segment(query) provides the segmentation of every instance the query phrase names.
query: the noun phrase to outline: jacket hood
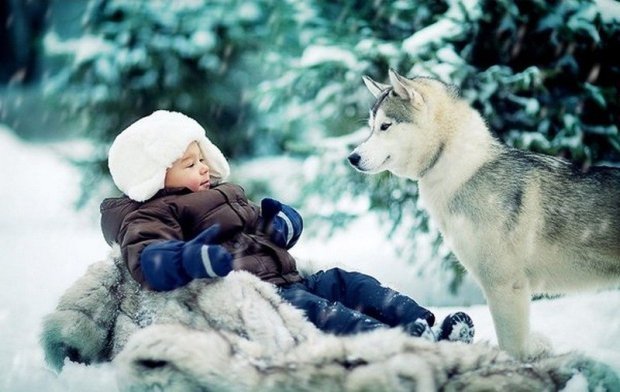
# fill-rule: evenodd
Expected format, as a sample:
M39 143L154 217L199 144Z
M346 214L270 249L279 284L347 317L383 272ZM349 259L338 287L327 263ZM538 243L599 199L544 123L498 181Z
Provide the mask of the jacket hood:
M141 203L135 201L126 196L115 198L107 198L103 200L100 206L101 218L101 228L105 240L110 246L117 241L117 239L124 217L130 213L136 210L140 207Z
M116 242L124 219L127 215L139 209L144 203L136 201L126 196L107 198L103 200L100 206L101 219L100 224L104 238L109 245L111 245ZM159 191L150 199L153 199L169 195L180 195L192 192L186 188L167 188Z

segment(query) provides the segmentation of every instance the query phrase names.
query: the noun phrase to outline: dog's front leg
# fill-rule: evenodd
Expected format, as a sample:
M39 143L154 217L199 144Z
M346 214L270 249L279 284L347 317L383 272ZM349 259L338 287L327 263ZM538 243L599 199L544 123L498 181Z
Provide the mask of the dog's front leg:
M493 320L500 348L506 351L515 357L520 359L524 359L530 356L528 339L529 337L529 316L530 294L529 286L525 278L513 278L498 284L493 284L486 287L484 289Z

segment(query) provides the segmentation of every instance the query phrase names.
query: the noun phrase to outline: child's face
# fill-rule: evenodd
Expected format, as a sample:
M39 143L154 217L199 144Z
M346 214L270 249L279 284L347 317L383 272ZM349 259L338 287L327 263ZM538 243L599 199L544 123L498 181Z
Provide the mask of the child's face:
M210 188L210 179L209 168L205 163L200 149L197 142L191 142L181 158L177 159L170 168L167 169L165 180L165 188L187 188L194 192L204 190Z

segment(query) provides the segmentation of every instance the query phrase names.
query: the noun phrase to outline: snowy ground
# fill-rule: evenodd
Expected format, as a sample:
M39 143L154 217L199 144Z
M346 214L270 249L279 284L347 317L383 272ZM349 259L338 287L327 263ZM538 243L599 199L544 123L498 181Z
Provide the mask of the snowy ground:
M68 363L61 375L56 375L46 367L38 340L42 317L53 310L59 297L68 286L84 272L89 264L106 256L108 249L99 232L97 211L76 212L71 206L78 191L78 173L59 158L55 151L68 146L34 146L21 143L0 125L0 181L3 185L0 189L0 288L0 387L0 391L117 391L113 371L109 365L85 366ZM620 291L608 291L534 302L532 312L533 329L548 336L558 352L579 350L620 370ZM360 241L360 230L366 233L373 228L372 221L362 220L346 232L334 236L327 243L305 239L296 246L296 256L311 257L320 264L328 265L334 260L351 268L373 274L383 282L413 296L422 303L430 303L424 293L432 290L431 298L446 291L423 281L407 270L407 265L395 257L378 235L367 235ZM476 295L472 294L460 306L444 307L430 306L439 319L455 309L465 310L473 317L477 330L476 340L496 343L488 309L483 305L464 306ZM570 390L586 390L576 381ZM453 297L447 303L457 303Z

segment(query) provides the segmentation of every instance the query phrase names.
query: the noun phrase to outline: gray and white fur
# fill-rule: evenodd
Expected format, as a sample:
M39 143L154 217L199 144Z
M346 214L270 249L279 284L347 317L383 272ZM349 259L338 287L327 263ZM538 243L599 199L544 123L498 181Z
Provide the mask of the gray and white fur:
M390 70L390 84L380 84L365 76L364 83L377 99L371 111L369 121L372 134L349 155L349 162L361 172L376 173L386 170L396 175L418 181L420 201L441 232L445 242L482 287L491 311L500 347L518 358L536 357L549 349L545 339L530 333L529 305L532 294L548 294L616 287L620 284L620 168L592 167L585 171L565 160L508 147L495 138L478 112L459 96L457 89L433 78L419 77L408 79Z
M612 390L620 381L612 367L574 352L541 358L529 363L515 361L503 352L485 343L431 342L411 336L398 328L388 328L351 336L337 336L323 333L305 318L304 313L282 299L274 286L247 272L236 271L221 279L200 279L170 292L156 292L141 289L131 276L117 246L113 254L105 260L96 263L63 294L55 310L43 319L41 341L47 362L59 371L68 360L88 364L111 361L117 378L118 389L123 392L178 391L313 391L469 391L496 390L499 384L504 390L566 390L575 377L588 384L589 390Z

